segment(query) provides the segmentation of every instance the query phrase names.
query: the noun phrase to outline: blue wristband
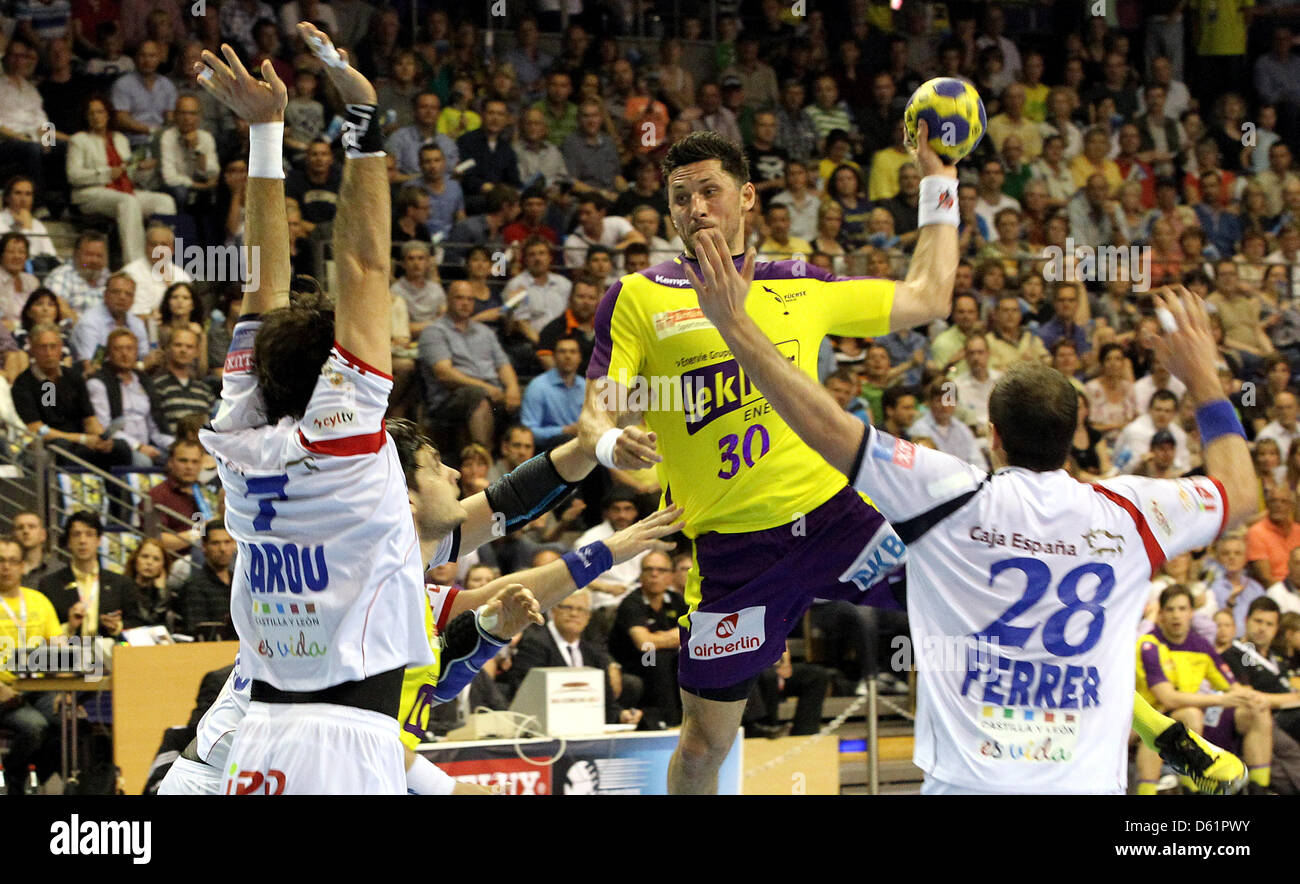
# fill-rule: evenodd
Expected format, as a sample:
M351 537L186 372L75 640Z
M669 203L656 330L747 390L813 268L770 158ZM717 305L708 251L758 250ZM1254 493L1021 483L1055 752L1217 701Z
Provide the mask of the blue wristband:
M1231 434L1245 438L1244 429L1231 402L1226 399L1219 399L1207 403L1199 407L1196 412L1196 418L1203 448L1219 437Z
M608 547L601 541L596 541L579 549L566 553L562 557L577 587L581 588L590 583L613 566L613 556Z

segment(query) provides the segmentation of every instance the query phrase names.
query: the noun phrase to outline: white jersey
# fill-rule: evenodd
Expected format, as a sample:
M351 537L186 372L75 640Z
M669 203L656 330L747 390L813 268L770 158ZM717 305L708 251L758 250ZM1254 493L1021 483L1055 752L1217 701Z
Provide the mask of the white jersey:
M243 677L240 670L240 656L237 655L234 666L217 698L201 718L196 733L196 755L207 764L223 772L236 729L249 710L251 678ZM448 588L429 584L426 588L427 604L432 608L434 619L440 630L445 624L446 614L443 607L455 597L455 592ZM441 541L428 568L432 569L450 561L459 544L459 527Z
M335 345L324 364L303 418L268 425L252 362L253 340L261 322L250 318L236 323L226 364L221 405L210 426L201 431L200 440L215 458L226 495L226 525L240 550L232 582L231 613L241 641L241 674L287 691L312 691L433 660L424 631L421 561L403 475L394 444L382 425L393 380Z
M1226 521L1226 498L1219 482L1208 477L1168 480L1123 477L1093 485L1078 482L1062 470L1042 472L1006 467L990 475L958 459L867 428L853 473L855 488L867 493L909 547L907 600L915 663L919 671L914 762L931 778L958 788L1007 793L1123 793L1135 682L1134 628L1144 608L1150 578L1168 557L1209 544Z

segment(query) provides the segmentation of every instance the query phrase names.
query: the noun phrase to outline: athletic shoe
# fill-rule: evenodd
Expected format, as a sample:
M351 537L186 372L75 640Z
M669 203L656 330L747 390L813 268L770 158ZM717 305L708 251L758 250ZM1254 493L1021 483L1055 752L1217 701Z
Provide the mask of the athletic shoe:
M1238 794L1247 783L1248 774L1244 764L1237 756L1210 743L1194 732L1190 731L1180 722L1176 722L1155 738L1154 742L1161 758L1173 767L1176 772L1189 778L1197 791L1202 794Z

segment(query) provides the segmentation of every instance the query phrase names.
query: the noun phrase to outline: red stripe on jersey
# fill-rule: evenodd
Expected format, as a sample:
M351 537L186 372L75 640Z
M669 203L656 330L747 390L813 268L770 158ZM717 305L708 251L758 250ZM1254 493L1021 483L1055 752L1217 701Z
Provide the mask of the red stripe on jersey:
M1221 497L1223 513L1219 531L1220 536L1226 528L1229 514L1229 506L1225 488L1220 480L1211 476L1207 476L1217 489Z
M450 587L438 586L439 594L446 594L446 598L443 600L435 626L437 633L443 633L449 619L449 615L459 590L454 587Z
M358 435L334 439L327 439L311 443L299 429L299 440L303 447L315 454L335 456L351 456L376 453L385 445L386 431L382 422L380 429L374 433Z
M1151 565L1151 573L1153 577L1165 562L1165 554L1157 541L1141 511L1127 498L1103 486L1094 484L1092 488L1123 509L1134 521L1139 534L1142 540Z
M381 371L352 354L335 340L333 347L343 359L357 368L363 373L369 373L377 375L387 380L392 381L394 377L392 375Z

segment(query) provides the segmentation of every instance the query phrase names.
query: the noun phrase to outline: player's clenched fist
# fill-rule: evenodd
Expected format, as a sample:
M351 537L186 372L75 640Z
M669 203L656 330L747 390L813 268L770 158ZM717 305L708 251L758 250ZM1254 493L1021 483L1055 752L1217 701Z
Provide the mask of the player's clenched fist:
M613 461L617 469L633 470L646 469L662 461L662 456L658 454L656 449L657 435L652 432L647 432L635 427L626 427L615 443L613 451Z
M480 608L480 620L486 630L492 635L503 640L511 638L532 623L544 624L539 603L530 590L519 584L508 584Z

